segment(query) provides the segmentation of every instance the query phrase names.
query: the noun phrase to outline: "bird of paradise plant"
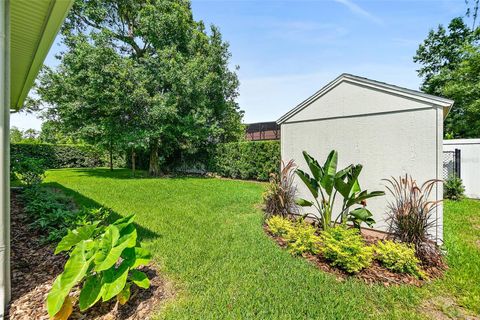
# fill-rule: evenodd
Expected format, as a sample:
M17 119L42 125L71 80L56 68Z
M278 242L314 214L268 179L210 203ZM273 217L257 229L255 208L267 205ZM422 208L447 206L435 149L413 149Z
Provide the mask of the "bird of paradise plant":
M308 214L306 215L317 219L322 228L326 229L338 222L345 223L349 221L359 228L362 222L371 227L375 222L372 214L366 207L366 199L384 195L384 191L377 191L369 192L366 190L361 190L358 178L363 167L359 164L355 165L351 165L341 170L337 171L338 156L338 151L332 150L329 154L323 166L305 151L303 151L303 155L310 170L311 175L300 169L296 170L298 177L302 180L309 190L315 201L311 201L301 198L297 199L296 203L303 207L315 207L317 214ZM334 203L339 193L343 198L342 208L334 220L333 218ZM362 205L359 207L349 210L355 205Z

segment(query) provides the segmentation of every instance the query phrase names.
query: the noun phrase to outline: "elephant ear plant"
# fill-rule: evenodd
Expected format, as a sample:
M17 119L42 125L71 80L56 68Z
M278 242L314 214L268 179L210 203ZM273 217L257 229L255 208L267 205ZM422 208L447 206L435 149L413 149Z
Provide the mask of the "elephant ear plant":
M64 267L64 271L55 280L47 298L47 309L50 316L56 319L67 319L72 312L72 301L69 296L70 292L75 285L82 285L78 301L80 310L83 311L91 307L101 299L105 302L116 297L119 304L124 304L129 300L131 283L141 288L149 288L150 282L146 274L135 269L142 265L146 265L150 261L151 255L147 250L140 247L137 243L137 231L133 224L134 214L120 219L108 226L101 226L98 222L80 227L68 233L57 246L55 254L64 251L69 252L69 258Z
M323 166L305 151L303 153L306 162L310 170L311 175L299 169L296 170L297 175L305 184L314 198L314 202L304 199L297 199L296 203L301 206L306 207L314 207L318 214L306 214L317 219L323 229L328 229L334 223L340 222L345 223L350 220L358 229L362 222L372 226L375 222L370 211L366 207L366 199L384 195L384 191L374 191L369 193L367 190L361 190L358 178L362 169L362 165L351 165L341 170L337 171L338 153L334 149L328 156ZM339 193L343 198L343 202L340 213L333 219L333 213L335 201ZM349 211L355 205L361 205L361 206Z

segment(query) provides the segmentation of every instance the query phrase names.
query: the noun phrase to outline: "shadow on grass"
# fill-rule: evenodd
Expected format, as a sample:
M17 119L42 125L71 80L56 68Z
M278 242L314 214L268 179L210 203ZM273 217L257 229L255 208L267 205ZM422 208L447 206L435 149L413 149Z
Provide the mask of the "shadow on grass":
M63 191L66 195L71 196L78 205L80 207L95 208L102 207L102 205L94 200L85 196L80 193L76 191L66 187L56 182L49 182L47 183L41 184L46 187L55 188ZM148 240L162 237L162 235L152 231L134 222L134 224L137 230L138 234L139 241ZM124 217L111 209L112 213L108 219L110 223L111 223L118 219Z
M134 178L131 169L121 168L115 168L113 171L108 168L73 168L68 170L76 172L74 173L79 173L79 175L95 177L99 178L120 179L139 179L148 178L147 172L143 170L136 170Z
M202 178L209 179L213 178L203 175L199 174L178 172L170 173L157 177L153 177L149 176L147 171L143 170L136 170L135 176L134 178L131 169L123 168L115 168L113 171L108 168L73 168L68 170L73 171L81 176L86 176L99 178L118 179L127 179L131 180L140 179L173 179L184 180L194 178Z

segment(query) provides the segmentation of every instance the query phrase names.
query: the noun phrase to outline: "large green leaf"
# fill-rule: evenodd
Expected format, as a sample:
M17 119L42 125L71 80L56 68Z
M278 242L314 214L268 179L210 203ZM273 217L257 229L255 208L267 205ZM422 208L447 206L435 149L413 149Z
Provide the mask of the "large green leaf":
M375 224L375 220L372 218L373 216L371 212L368 209L364 208L358 208L356 209L351 211L349 214L348 220L352 222L356 227L360 227L361 223L365 223L370 227L371 227Z
M119 240L120 236L120 232L117 226L113 225L109 225L106 229L102 237L99 242L99 249L96 255L95 259L95 263L97 266L105 260L109 253Z
M352 165L338 172L335 179L335 189L346 199L352 197L355 193L360 192L360 186L358 182L358 177L362 169L362 165L356 165L354 166ZM349 170L345 172L343 171L349 169ZM347 181L345 182L345 178Z
M128 275L129 269L128 265L125 263L123 263L117 268L114 266L107 270L103 272L103 278L102 280L103 284L103 288L102 301L107 301L114 297L122 291L125 287Z
M312 174L314 178L318 181L320 181L322 179L323 175L323 169L316 160L305 151L303 151L303 155Z
M297 174L307 187L315 198L319 197L318 196L318 186L319 188L317 181L309 176L308 174L303 171L299 169L297 169L296 172Z
M135 214L130 214L132 215L129 215L120 219L119 219L113 223L119 230L120 231L121 231L126 227L132 223L133 223L135 216Z
M297 198L296 200L295 198L295 203L300 206L305 207L311 207L313 204L313 202L307 200L302 198Z
M122 305L126 304L130 298L131 294L131 289L130 291L131 283L127 283L120 293L117 296L117 301Z
M364 200L371 198L385 195L385 192L381 191L374 191L370 193L367 192L367 190L361 191L359 195L348 200L347 205L347 207L349 207L355 204L359 203Z
M89 244L84 240L77 244L73 251L71 252L70 257L66 263L63 272L55 280L47 297L47 308L48 314L52 317L60 310L71 289L79 282L83 279L93 259L93 257L87 260L86 255L86 250L88 250Z
M90 276L86 279L79 296L79 306L81 311L85 310L89 308L95 304L102 296L104 289L102 285L102 277L98 274Z
M70 250L73 246L80 242L80 241L89 239L95 231L99 222L97 221L90 225L86 225L78 228L72 231L68 229L67 235L63 237L57 246L54 254L58 254L59 252L66 251Z
M328 195L331 195L334 185L338 159L338 155L337 151L333 150L332 150L328 156L323 168L324 172L322 179L320 180L320 184L325 190Z
M131 270L130 273L130 280L137 285L137 286L141 288L148 289L150 286L150 281L145 273L142 272L137 270Z
M102 256L97 255L97 257L95 260L96 265L94 270L98 272L109 269L117 262L121 255L123 251L127 248L135 247L136 244L137 234L135 227L133 225L129 225L123 229L117 242L115 246L111 247L105 247L109 249L102 252Z
M126 248L120 256L124 259L131 269L137 268L137 267L142 265L146 265L150 262L151 258L151 253L146 249L140 247L137 247L133 248Z

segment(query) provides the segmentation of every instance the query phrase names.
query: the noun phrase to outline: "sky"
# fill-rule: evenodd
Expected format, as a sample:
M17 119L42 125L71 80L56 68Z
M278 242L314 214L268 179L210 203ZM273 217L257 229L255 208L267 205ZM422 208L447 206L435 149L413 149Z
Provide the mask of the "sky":
M192 9L194 18L219 27L224 38L230 45L232 67L239 65L240 94L238 101L241 109L245 111L244 123L274 121L342 73L349 73L417 90L421 82L416 73L417 66L412 59L418 46L428 34L429 30L441 24L447 25L452 18L464 15L466 8L464 0L368 0L312 0L308 1L246 0L192 0ZM11 115L11 125L22 129L33 128L39 130L42 122L34 115L20 114ZM62 49L57 40L44 63L50 66L58 65L54 55Z

